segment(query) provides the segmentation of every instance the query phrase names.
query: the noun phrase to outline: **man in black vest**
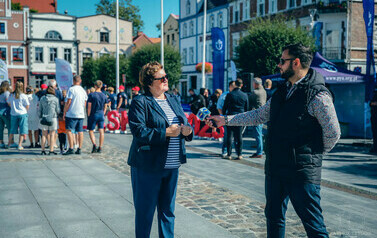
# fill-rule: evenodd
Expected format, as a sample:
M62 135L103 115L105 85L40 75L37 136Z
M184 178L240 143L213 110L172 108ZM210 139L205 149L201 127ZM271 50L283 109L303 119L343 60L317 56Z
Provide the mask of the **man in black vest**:
M286 81L276 91L268 102L263 106L255 110L229 117L214 116L208 118L215 120L217 126L229 125L234 126L252 126L268 122L268 133L266 139L265 185L266 201L265 213L267 221L267 231L268 237L284 237L285 229L285 215L289 198L295 210L302 221L308 237L328 237L328 235L322 214L320 203L320 190L322 159L324 153L329 152L340 138L340 129L330 92L326 89L323 77L310 66L313 57L309 48L299 44L285 46L278 66L281 74ZM212 126L211 120L207 120L207 125Z

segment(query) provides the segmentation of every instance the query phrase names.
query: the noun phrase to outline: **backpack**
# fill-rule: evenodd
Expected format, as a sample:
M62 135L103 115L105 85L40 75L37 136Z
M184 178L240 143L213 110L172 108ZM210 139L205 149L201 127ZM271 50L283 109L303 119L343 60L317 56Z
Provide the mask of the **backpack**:
M51 115L52 114L43 114L40 122L43 125L48 126L52 126L53 124L53 119ZM52 104L51 102L53 101L48 100L48 99L45 95L45 99L48 105L48 108L51 109L52 109Z

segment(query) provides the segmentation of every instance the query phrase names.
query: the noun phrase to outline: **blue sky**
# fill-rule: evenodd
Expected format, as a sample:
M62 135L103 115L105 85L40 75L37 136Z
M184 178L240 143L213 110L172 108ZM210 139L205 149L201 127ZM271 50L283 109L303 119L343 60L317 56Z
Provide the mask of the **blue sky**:
M160 21L160 0L132 0L133 4L140 8L140 12L141 18L144 22L143 32L147 34L147 36L152 37L157 37L161 34L157 30L156 26ZM58 9L60 13L64 13L65 10L67 10L69 15L73 15L79 17L84 16L91 15L95 14L96 9L95 4L99 3L99 0L58 0ZM164 21L172 13L179 15L179 0L164 0Z

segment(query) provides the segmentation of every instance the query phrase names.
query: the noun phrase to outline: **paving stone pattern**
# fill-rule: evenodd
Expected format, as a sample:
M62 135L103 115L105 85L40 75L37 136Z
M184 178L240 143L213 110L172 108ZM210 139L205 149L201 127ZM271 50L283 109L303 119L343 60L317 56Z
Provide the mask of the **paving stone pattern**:
M253 200L243 195L183 172L180 172L179 182L176 202L213 223L229 231L234 235L240 237L266 237L266 228L264 212L264 204ZM68 157L60 155L56 156L37 156L29 158L0 158L1 162L43 161L54 160L72 160L95 159L100 161L130 177L130 167L126 164L127 153L107 145L104 146L104 153L100 154L88 154L90 146L87 140L84 145L83 155L79 156L74 155ZM297 216L287 216L286 237L306 237L306 233L300 221ZM61 203L55 200L56 205L47 204L43 205L45 210L50 210L54 217L51 217L52 221L59 221L59 212L67 209L72 203ZM65 181L67 184L72 183L80 183L78 184L92 183L89 178L80 177L74 178L79 175L79 171L72 171L72 176L67 176ZM96 224L84 224L82 230L78 224L67 224L71 229L84 232L90 231L90 227ZM91 193L105 192L107 191L99 191L94 186L92 191L80 191L79 187L75 193L90 196ZM33 183L43 184L45 182L51 184L53 181L30 180L27 185L33 186ZM330 230L331 237L344 237L343 234L333 232ZM115 177L103 178L112 181L119 179ZM64 172L64 168L59 168L55 173ZM92 174L104 172L93 170ZM60 186L57 181L55 186ZM87 214L88 218L93 214ZM33 227L37 230L41 227ZM79 206L74 209L81 209ZM48 171L38 171L43 173ZM55 199L52 195L51 199ZM52 212L55 208L56 212ZM43 223L41 226L47 225ZM56 199L59 199L57 195Z

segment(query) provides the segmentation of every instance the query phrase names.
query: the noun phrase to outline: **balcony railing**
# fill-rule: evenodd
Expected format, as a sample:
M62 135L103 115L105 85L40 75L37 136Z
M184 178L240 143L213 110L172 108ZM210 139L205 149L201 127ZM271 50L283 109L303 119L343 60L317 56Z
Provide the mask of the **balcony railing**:
M346 55L346 49L343 47L323 47L321 51L323 56L327 59L332 60L340 60L345 59Z
M347 10L347 1L337 0L331 0L327 2L323 1L321 1L317 2L317 6L316 6L320 14L321 13L329 13L342 12L346 12Z

